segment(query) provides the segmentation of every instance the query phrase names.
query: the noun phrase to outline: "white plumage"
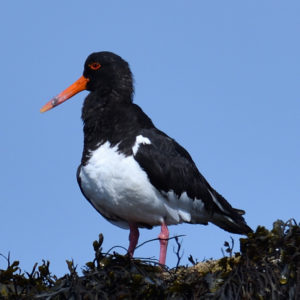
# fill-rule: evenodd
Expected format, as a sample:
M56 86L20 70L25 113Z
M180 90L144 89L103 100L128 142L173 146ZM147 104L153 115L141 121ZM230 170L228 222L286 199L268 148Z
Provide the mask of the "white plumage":
M209 221L204 209L204 203L200 200L191 200L185 192L179 197L172 191L165 193L160 193L150 182L146 173L139 165L136 161L133 156L126 156L118 151L118 146L111 147L110 143L106 142L97 149L90 153L90 158L86 165L82 166L79 174L83 191L86 196L103 216L109 219L118 219L120 220L110 222L123 228L129 228L128 222L135 223L143 223L152 226L160 225L164 222L168 225L176 224L184 222L200 223ZM138 136L132 152L136 152L140 143L151 144L150 140L142 136Z

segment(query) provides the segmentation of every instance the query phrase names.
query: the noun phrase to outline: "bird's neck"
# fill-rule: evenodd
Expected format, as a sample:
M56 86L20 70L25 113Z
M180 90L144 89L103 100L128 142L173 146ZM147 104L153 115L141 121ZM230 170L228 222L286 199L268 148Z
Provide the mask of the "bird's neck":
M119 145L122 143L133 144L137 133L140 128L149 126L153 126L151 121L142 111L139 107L132 103L131 98L125 98L124 96L112 91L111 93L105 94L101 94L93 92L86 97L82 110L82 118L84 125L84 149L82 159L83 165L87 160L91 152L97 149L102 144L107 142L112 146ZM146 125L142 124L140 120L145 118L148 123Z

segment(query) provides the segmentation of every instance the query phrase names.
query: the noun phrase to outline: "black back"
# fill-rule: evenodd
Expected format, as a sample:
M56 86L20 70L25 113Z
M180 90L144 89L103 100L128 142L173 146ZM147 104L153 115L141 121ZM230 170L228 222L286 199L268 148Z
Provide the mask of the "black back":
M156 128L149 117L137 105L132 103L133 91L133 82L132 75L127 62L115 54L108 52L98 52L90 55L85 64L84 76L90 79L87 89L92 92L86 97L82 110L82 119L84 123L84 148L82 158L82 165L86 164L92 151L107 141L113 146L118 145L118 151L126 156L134 154L132 149L138 135L142 135L150 140L152 144L141 144L134 157L141 167L146 172L151 183L161 192L167 192L172 190L179 196L185 192L194 201L201 199L204 203L206 210L212 215L216 213L222 215L230 217L237 224L233 224L224 221L216 224L226 230L237 233L247 233L251 231L241 215L241 211L235 209L219 194L212 188L198 170L189 153L174 140ZM94 62L99 62L102 66L98 71L90 70L89 65ZM211 193L216 197L217 203L212 198Z

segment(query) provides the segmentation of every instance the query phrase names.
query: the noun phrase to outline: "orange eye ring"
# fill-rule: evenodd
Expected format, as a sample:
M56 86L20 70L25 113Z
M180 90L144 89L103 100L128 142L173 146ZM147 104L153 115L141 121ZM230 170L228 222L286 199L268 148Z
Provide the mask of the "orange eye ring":
M100 63L96 62L95 62L93 63L92 63L88 65L90 69L94 70L98 70L101 66Z

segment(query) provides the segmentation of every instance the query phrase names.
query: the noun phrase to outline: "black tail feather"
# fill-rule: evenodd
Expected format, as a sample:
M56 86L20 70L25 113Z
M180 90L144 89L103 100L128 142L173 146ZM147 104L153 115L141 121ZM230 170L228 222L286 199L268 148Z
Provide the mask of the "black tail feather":
M246 223L244 219L241 215L239 209L237 213L234 209L234 214L233 212L230 216L226 215L216 214L213 217L212 223L220 227L226 231L237 234L243 234L247 235L249 233L253 232L253 231Z

